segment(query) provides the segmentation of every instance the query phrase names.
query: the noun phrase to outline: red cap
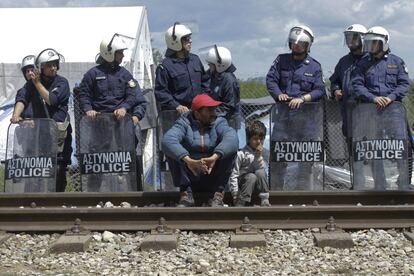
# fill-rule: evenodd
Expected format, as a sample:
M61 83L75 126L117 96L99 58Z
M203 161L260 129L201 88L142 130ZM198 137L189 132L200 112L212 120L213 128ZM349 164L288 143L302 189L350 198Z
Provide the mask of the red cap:
M192 103L191 109L194 111L198 110L203 107L214 107L219 105L223 103L221 101L217 101L212 98L207 94L199 94L193 98Z

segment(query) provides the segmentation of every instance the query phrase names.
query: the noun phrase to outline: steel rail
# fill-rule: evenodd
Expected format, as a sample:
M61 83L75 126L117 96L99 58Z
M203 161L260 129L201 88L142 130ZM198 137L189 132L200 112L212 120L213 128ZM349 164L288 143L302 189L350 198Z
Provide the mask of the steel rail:
M28 231L64 231L73 226L75 219L80 218L83 226L92 231L127 231L150 230L156 227L160 218L165 218L167 226L174 229L189 230L233 230L241 226L244 217L248 217L251 223L256 227L262 229L304 229L318 227L325 227L330 217L334 217L336 225L344 229L391 228L408 228L414 225L414 205L374 206L324 205L326 206L296 206L248 207L234 207L212 208L208 207L176 208L168 207L158 208L148 207L126 208L58 208L52 207L30 208L12 208L6 207L0 208L0 230L15 232Z
M89 193L73 192L71 193L35 193L13 194L0 193L0 208L9 207L31 206L33 202L39 207L50 207L73 206L82 207L95 206L100 202L104 202L111 201L114 205L118 205L122 202L127 202L133 205L142 207L157 204L165 204L165 206L174 206L179 197L178 192L139 192L117 193ZM363 205L395 205L414 204L414 192L410 191L383 191L379 192L365 191L316 192L300 191L293 191L289 192L270 192L270 201L272 205L323 205L356 205L359 203ZM213 195L209 193L194 194L196 202L206 202ZM231 203L231 196L227 193L225 197L225 202Z

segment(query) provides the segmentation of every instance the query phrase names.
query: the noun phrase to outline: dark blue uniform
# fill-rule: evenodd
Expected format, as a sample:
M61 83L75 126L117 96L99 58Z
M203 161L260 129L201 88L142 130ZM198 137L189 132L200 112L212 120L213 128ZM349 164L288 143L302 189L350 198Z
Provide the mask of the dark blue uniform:
M321 100L325 93L325 86L322 77L322 72L321 65L315 60L308 55L301 61L294 61L292 53L286 53L278 56L271 67L266 78L266 82L268 91L275 101L279 103L278 96L286 93L289 97L296 98L309 94L313 102ZM274 123L271 140L271 151L274 152L275 141L315 140L318 140L318 131L322 124L317 117L307 116L304 121L303 109L291 109L287 104L277 105L278 111L277 118L274 118ZM297 185L295 189L307 190L311 189L312 163L308 162L303 162L298 164L298 170L293 174ZM287 162L278 162L271 167L272 186L277 189L287 189L287 181L286 177L287 167Z
M303 61L295 61L292 54L288 53L286 54L282 54L277 57L270 69L266 77L266 82L268 91L275 101L278 101L278 96L283 93L294 98L298 98L308 93L311 97L312 101L317 101L321 99L325 92L325 88L322 76L321 64L308 55Z
M133 76L123 67L117 65L113 66L105 62L105 63L92 68L85 74L79 88L79 92L81 109L85 112L92 110L105 113L111 113L117 109L124 108L129 111L137 104L137 94L141 94L138 84L133 78Z
M356 97L363 102L368 102L373 103L375 97L382 96L388 97L394 101L400 101L407 95L410 85L407 68L403 60L397 56L389 53L379 60L374 59L372 55L368 54L363 57L357 65L357 68L353 71L351 83Z
M28 108L31 104L33 118L46 118L48 117L45 111L45 106L46 106L49 116L57 122L64 122L67 117L68 113L68 103L70 95L70 90L68 81L63 77L57 74L54 78L50 78L47 82L41 79L42 84L49 92L49 98L50 104L44 104L42 99L39 93L34 85L32 81L28 81L24 86L21 91L16 96L16 102L22 102Z
M54 76L56 77L50 78L46 81L41 78L41 82L45 88L49 91L49 104L44 103L42 98L31 80L27 82L21 90L20 89L16 96L16 102L22 102L25 106L25 111L23 116L28 116L31 118L50 118L58 122L62 122L69 121L68 114L68 105L70 94L69 84L66 78L59 75ZM61 153L60 151L57 155L63 159L58 161L58 167L56 179L56 192L64 192L66 185L66 166L71 163L71 157L72 149L71 145L72 139L72 130L70 122L67 126L65 136L61 136L61 132L59 128L58 144L63 143L63 148Z
M140 121L145 115L147 103L136 80L128 70L121 66L108 63L104 61L103 63L90 69L84 76L79 88L80 105L82 110L85 112L92 110L104 113L112 113L116 110L124 107L131 116L137 116ZM141 189L141 178L140 176L142 164L141 159L141 130L138 124L134 129L135 133L135 139L137 159L136 170L138 175L137 180L138 189ZM96 133L91 135L97 135Z
M407 67L402 59L395 55L388 53L380 59L375 59L373 55L367 54L358 62L356 67L351 76L351 82L356 98L362 102L373 103L376 97L387 97L394 101L401 101L407 94L410 86ZM408 139L407 132L405 127L395 127L401 126L401 122L406 120L405 116L397 106L393 106L383 119L383 125L361 123L359 127L353 126L355 132L360 133L359 137L355 137L356 140L361 140L368 136L375 137L378 139L389 139L395 137ZM382 190L387 188L387 183L384 170L384 163L380 162L382 160L376 160L372 165L372 171L376 189ZM400 189L408 189L408 170L405 165L406 160L396 160L398 169L398 177L397 182ZM363 166L360 162L353 165L354 173L354 189L366 189ZM409 151L409 157L411 154L411 147Z
M32 118L33 118L33 112L32 108L31 103L27 103L26 105L25 103L24 109L21 115L20 115L23 119ZM25 87L19 89L16 94L15 100L16 104L21 97L22 97L22 93L25 93Z
M335 90L342 90L343 96L343 102L348 102L346 101L351 100L355 97L352 92L352 88L350 82L351 72L354 68L356 64L362 57L362 55L354 55L350 53L341 58L337 64L334 71L333 75L329 79L331 83L330 87L333 97Z
M131 114L131 116L137 116L140 121L143 119L146 113L146 110L148 103L144 97L138 84L137 82L136 101L136 102L134 106L127 112Z
M172 52L167 50L166 56L156 70L155 91L155 95L162 111L165 110L175 110L180 105L181 105L191 108L191 101L197 94L209 92L209 77L204 70L204 68L198 56L190 53L189 56L184 59L174 57Z
M355 96L350 82L352 69L353 71L356 64L362 57L362 55L354 55L350 53L341 58L335 68L334 72L330 78L331 86L330 86L333 98L335 90L342 90L341 112L343 121L342 128L343 134L347 137L347 114L346 105L351 102L355 100Z
M216 108L217 115L225 117L229 119L234 115L240 114L240 88L236 77L233 73L236 71L236 67L232 64L226 71L221 73L216 77L213 75L211 75L210 86L210 94L212 98L218 101L224 102Z

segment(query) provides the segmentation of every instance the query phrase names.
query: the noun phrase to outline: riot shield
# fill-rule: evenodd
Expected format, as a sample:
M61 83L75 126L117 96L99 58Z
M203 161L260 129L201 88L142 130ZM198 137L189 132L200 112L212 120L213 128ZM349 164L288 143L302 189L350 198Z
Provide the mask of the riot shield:
M8 129L5 171L5 192L15 193L34 192L56 192L57 153L58 149L57 143L58 129L55 121L51 119L47 119L35 118L21 121L19 124L11 124Z
M322 103L303 103L299 109L291 109L287 103L276 103L271 111L271 122L273 125L271 133L270 184L271 190L319 190L323 189L324 147L323 142L323 108Z
M408 151L410 150L408 140L406 117L406 111L403 105L398 102L394 102L384 109L378 110L375 104L366 103L362 104L356 104L352 109L352 123L351 127L352 139L352 148L351 161L353 172L353 188L356 190L397 190L395 189L405 190L409 188L408 169Z
M246 134L245 127L246 127L244 118L240 115L242 114L233 114L228 120L228 125L236 130L239 142L239 149L242 149L246 144Z
M180 113L175 110L165 110L158 113L158 136L157 134L158 140L159 157L160 163L160 168L159 175L161 183L161 186L164 191L174 191L177 189L172 182L172 179L169 172L167 172L168 168L167 161L165 156L162 151L162 140L163 136L174 124L176 120L180 117Z
M101 114L93 119L86 116L82 117L80 121L80 147L79 162L81 170L81 176L82 190L86 192L114 192L137 191L136 157L134 141L135 136L133 123L131 118L128 114L123 120L117 120L111 112L110 114Z

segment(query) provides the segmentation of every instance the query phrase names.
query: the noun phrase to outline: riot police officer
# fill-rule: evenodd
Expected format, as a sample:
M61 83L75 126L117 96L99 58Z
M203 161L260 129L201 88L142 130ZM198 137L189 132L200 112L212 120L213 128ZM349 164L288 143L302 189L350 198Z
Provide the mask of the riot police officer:
M320 100L325 93L325 87L322 78L322 72L321 65L314 59L309 54L311 46L314 40L314 35L311 29L306 26L295 26L289 31L288 42L291 53L282 54L277 57L273 63L266 77L267 90L276 102L283 102L287 105L278 105L281 111L277 113L278 118L275 122L272 137L272 141L284 140L288 140L294 137L298 139L309 139L316 134L315 130L323 122L313 122L313 118L310 117L305 120L298 118L301 116L299 110L304 102L316 102ZM271 172L273 187L279 189L285 189L287 164L283 162L276 164L277 168ZM312 163L300 163L297 178L298 189L308 189L311 175ZM273 153L275 143L271 144Z
M58 148L60 159L58 159L58 168L56 180L56 192L64 192L66 185L66 167L71 161L71 153L72 129L69 122L68 105L70 94L69 84L67 79L57 74L60 66L60 62L64 60L63 56L54 49L48 48L39 53L35 60L35 66L39 69L28 72L30 79L16 98L16 106L12 122L16 122L21 116L24 107L31 105L32 112L32 118L51 118L57 122L58 130Z
M384 110L394 101L401 102L408 92L410 84L407 67L401 58L391 53L389 44L390 36L388 32L385 28L378 26L374 26L368 30L364 37L364 51L368 53L357 64L351 75L351 84L357 99L361 102L370 103L374 103L379 110ZM401 122L406 120L403 115L393 111L385 119L388 126L379 126L376 129L376 124L363 125L364 131L373 133L379 139L393 139L393 137L403 137L407 140L406 127L400 127L400 129L393 129L394 126L399 126ZM373 175L375 182L375 188L381 190L386 188L386 178L384 172L384 166L382 162L373 162ZM407 189L408 172L408 168L403 169L405 160L397 160L397 166L399 167L398 184L401 189ZM363 172L359 172L354 169L354 189L364 188L365 179L361 179ZM407 153L411 156L411 148Z
M389 42L390 37L387 30L380 26L376 26L369 29L364 37L364 48L369 54L362 58L357 67L353 72L352 77L352 87L357 98L364 102L368 102L375 103L380 108L384 108L394 101L401 101L407 95L409 87L409 80L407 67L402 59L394 54L390 53Z
M31 105L30 103L25 106L24 107L22 102L17 101L17 99L21 98L21 93L24 93L24 87L22 87L22 88L18 90L15 99L15 106L12 117L10 119L12 123L17 123L21 120L27 118L31 118L32 116L32 110ZM23 58L21 65L21 70L24 77L27 83L30 79L30 75L34 72L35 66L35 60L36 56L34 55L28 55ZM22 109L23 107L23 111L20 113L20 117L16 115L17 111Z
M161 111L168 110L175 110L181 113L187 112L191 107L191 101L198 93L209 93L209 78L205 71L201 61L197 55L190 53L192 44L191 31L186 25L176 23L168 29L165 34L165 40L168 49L162 62L156 69L155 91L155 95Z
M79 95L81 108L89 118L94 118L100 113L113 113L118 120L123 119L128 112L131 116L135 127L135 140L137 147L137 160L141 159L140 143L141 133L139 123L145 115L147 103L142 93L138 83L127 69L120 65L124 57L124 52L127 48L127 37L119 34L114 34L110 40L103 39L100 45L100 52L97 61L98 65L86 72L79 87ZM137 161L137 174L141 174L141 165ZM137 176L137 184L139 190L141 187L141 179ZM123 135L119 132L118 135Z
M85 112L88 117L94 117L99 113L114 113L117 119L121 119L138 104L146 104L138 84L129 71L120 65L124 56L123 51L127 49L127 45L117 33L109 40L103 39L100 45L100 55L97 61L98 65L86 72L79 87L79 93L81 109Z
M325 93L324 84L322 78L322 71L320 63L313 59L309 54L311 46L314 40L314 36L312 30L306 26L295 26L290 30L288 39L289 49L293 52L279 55L273 63L266 77L267 90L276 102L285 102L289 101L290 108L299 108L302 103L313 101L319 101Z
M344 41L350 51L349 53L341 58L335 67L334 72L330 78L331 85L330 86L332 95L336 100L341 101L341 112L343 121L342 128L343 134L347 136L347 111L346 107L350 102L354 100L354 95L352 95L352 88L350 82L351 73L357 62L363 57L363 36L367 31L366 27L360 24L354 24L347 27L344 32Z
M240 121L239 117L240 115L240 88L235 75L236 68L232 62L231 52L227 48L214 45L214 46L209 49L206 59L209 66L210 84L210 96L214 99L223 103L218 106L216 112L217 116L223 116L229 121L230 125L237 129L241 127L236 123Z

